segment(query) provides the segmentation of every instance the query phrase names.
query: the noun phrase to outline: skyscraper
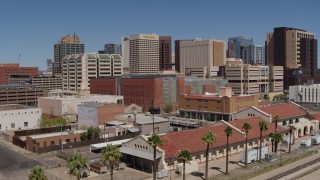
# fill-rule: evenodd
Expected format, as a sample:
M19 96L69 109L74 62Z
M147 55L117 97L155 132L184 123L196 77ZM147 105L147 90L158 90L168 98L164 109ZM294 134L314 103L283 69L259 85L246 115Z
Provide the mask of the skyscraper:
M121 44L113 43L107 43L106 45L105 43L104 50L105 54L117 54L121 55L122 54L122 50L120 49L122 49Z
M54 45L54 57L53 70L53 74L61 74L62 72L62 59L67 55L77 54L81 54L84 53L85 49L84 43L81 42L79 38L79 37L74 34L75 35L69 35L62 37L60 41Z
M123 39L122 43L123 47L124 65L124 67L128 65L128 60L129 62L129 72L135 74L155 74L159 73L159 35L155 34L134 34L124 38Z
M266 42L266 63L269 65L284 66L284 89L288 89L292 85L302 84L305 83L309 80L314 80L316 83L320 83L320 77L318 73L317 62L317 40L315 39L314 34L305 30L293 28L283 27L274 28L274 32L270 33L267 33Z
M172 58L171 41L171 36L159 36L159 70L171 70L172 68Z
M256 64L263 65L264 63L264 53L263 48L262 46L254 45L253 40L252 38L248 38L241 36L237 37L235 37L229 38L228 43L228 49L227 54L229 58L238 58L242 59L244 64Z

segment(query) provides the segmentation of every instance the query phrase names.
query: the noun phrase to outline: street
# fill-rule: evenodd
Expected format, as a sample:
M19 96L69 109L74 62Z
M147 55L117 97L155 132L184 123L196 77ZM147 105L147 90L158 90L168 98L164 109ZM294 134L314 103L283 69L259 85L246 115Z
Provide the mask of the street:
M11 150L6 147L2 144L0 142L0 179L15 179L19 180L28 179L28 175L33 166L39 165L41 164L36 161L31 159L21 154Z

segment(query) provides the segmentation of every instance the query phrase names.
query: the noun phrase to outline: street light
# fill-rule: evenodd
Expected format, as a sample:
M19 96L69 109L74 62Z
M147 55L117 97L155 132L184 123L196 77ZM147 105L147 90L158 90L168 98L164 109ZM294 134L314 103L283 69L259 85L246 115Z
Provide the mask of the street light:
M172 179L171 176L172 167L172 163L175 159L178 153L180 153L181 150L178 150L175 154L170 163L171 164L170 167L170 180Z

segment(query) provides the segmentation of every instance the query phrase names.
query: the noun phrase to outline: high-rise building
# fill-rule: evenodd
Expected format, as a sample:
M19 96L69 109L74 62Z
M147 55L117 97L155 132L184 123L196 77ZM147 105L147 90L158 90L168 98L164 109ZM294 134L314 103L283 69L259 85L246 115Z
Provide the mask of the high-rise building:
M256 64L263 65L264 63L264 51L262 46L254 45L253 40L252 38L248 38L241 36L237 37L235 37L229 38L228 43L228 50L227 52L228 58L238 58L242 59L244 64Z
M121 55L122 53L122 49L121 51L122 47L121 49L121 44L113 43L108 43L104 45L104 54L117 54Z
M74 92L78 90L90 90L90 78L104 77L109 76L122 76L122 67L121 56L117 54L76 54L72 55L67 55L63 60L63 91L70 91Z
M171 36L159 36L159 70L171 70L172 68L172 58L171 41Z
M129 46L129 53L125 52L126 55L129 55L129 71L130 73L139 74L155 74L159 72L159 35L155 34L134 34L128 36Z
M80 54L84 53L85 49L84 43L81 42L79 38L79 37L74 34L75 35L68 35L63 37L59 42L54 45L54 57L53 70L53 74L61 74L62 72L62 60L66 55L79 54Z
M179 72L185 74L188 69L197 68L203 68L205 67L209 69L213 67L223 66L225 64L226 60L225 41L215 40L201 40L198 39L194 40L180 40L175 42L176 48L175 56L176 60L175 63L178 64Z
M266 62L268 65L283 66L284 68L284 89L288 89L291 85L303 84L312 79L316 83L320 83L320 77L318 73L317 62L317 41L313 33L303 30L294 28L282 27L274 28L274 32L270 33L267 33L266 42Z

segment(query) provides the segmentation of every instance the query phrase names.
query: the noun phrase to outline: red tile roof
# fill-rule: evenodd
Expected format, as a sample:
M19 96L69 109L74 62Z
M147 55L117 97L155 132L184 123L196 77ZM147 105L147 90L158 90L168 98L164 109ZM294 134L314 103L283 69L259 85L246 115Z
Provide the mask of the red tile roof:
M280 119L305 115L307 115L307 111L300 106L290 102L288 103L284 103L272 105L268 107L258 108L266 113L272 115L273 117L277 115L278 115Z
M273 103L269 100L264 99L260 101L259 102L259 106L262 105L270 105Z
M310 114L310 116L312 119L320 121L320 113L316 113L314 114Z
M227 141L224 129L228 126L222 123L218 123L213 125L201 128L196 129L177 132L161 135L161 137L164 141L162 146L159 147L165 151L165 158L170 158L176 156L177 152L183 149L187 149L192 152L197 152L206 150L206 146L201 138L204 134L210 131L216 136L216 143L211 146L214 147L218 147L225 146ZM260 137L260 132L258 123L263 120L259 117L252 117L252 118L237 120L229 122L232 125L241 130L244 123L246 122L250 124L252 128L248 135L248 139L254 139ZM238 132L233 129L233 134L230 138L230 144L240 142L244 142L245 137ZM274 125L268 122L268 130L263 132L263 136L267 135L271 132L274 132ZM286 129L278 126L278 131L281 132L286 131Z

